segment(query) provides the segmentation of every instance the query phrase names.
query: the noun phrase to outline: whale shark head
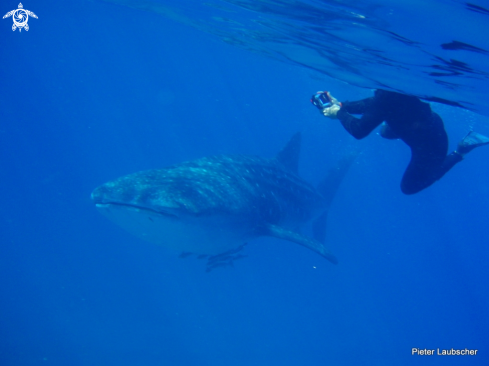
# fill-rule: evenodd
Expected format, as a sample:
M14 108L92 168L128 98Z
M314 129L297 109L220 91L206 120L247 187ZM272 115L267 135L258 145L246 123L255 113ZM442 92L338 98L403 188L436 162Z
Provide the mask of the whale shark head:
M255 198L232 185L234 178L227 168L232 162L230 157L217 157L203 158L192 162L184 163L164 169L158 169L139 172L122 177L97 187L92 193L91 198L100 212L126 230L142 239L180 251L213 255L235 248L254 236L253 228L257 217L251 214L250 203Z
M156 169L151 171L140 172L122 177L110 182L104 184L98 187L92 192L91 197L97 208L102 209L110 207L118 207L121 209L126 209L139 210L141 213L145 211L152 214L167 216L176 219L186 213L186 206L184 202L179 201L179 195L172 194L172 180L167 178L164 174L160 174Z

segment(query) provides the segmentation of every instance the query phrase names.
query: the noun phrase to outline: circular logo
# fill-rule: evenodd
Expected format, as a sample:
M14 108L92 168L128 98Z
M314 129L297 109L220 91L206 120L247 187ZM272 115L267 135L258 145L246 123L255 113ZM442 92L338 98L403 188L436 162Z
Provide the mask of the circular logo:
M18 9L14 12L13 17L13 21L15 25L16 26L20 28L24 27L27 24L28 20L28 16L27 12L23 9Z

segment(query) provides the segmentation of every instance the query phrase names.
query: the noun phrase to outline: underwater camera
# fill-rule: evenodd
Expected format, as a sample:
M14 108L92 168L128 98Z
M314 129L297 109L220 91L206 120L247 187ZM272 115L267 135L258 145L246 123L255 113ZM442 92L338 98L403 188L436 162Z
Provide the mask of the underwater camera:
M311 98L311 103L316 106L319 110L323 110L325 108L331 107L333 104L333 102L328 95L326 91L324 92L318 92L314 95Z

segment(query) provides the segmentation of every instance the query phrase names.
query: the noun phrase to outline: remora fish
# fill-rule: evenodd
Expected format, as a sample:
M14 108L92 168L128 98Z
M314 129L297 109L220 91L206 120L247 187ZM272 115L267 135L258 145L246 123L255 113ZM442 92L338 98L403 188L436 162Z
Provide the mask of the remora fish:
M351 154L341 161L339 165L331 171L317 189L298 177L298 163L302 136L298 132L277 156L271 159L241 155L225 155L206 157L165 168L134 173L104 184L95 189L92 194L92 199L98 209L110 219L128 231L145 240L183 252L201 255L218 256L223 253L235 253L248 241L261 236L271 236L297 243L316 252L333 263L337 263L336 258L324 246L327 211L339 185L356 155ZM298 227L318 216L313 226L313 238L302 235L296 231Z

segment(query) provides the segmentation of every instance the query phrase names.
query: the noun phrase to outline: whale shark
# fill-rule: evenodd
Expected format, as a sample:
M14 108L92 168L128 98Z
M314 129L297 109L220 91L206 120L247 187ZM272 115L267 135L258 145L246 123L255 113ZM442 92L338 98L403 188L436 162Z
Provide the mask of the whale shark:
M329 207L340 184L356 154L351 152L339 162L316 188L298 176L298 166L302 135L298 132L274 158L268 159L256 156L240 155L216 155L178 164L162 169L153 169L126 175L97 187L91 194L91 198L100 212L129 232L144 240L182 252L181 258L194 253L199 258L208 258L207 269L232 264L232 260L244 257L239 252L247 242L262 236L270 236L299 244L313 251L336 265L338 259L325 247L326 222ZM312 237L301 234L299 230L302 225L313 221Z

